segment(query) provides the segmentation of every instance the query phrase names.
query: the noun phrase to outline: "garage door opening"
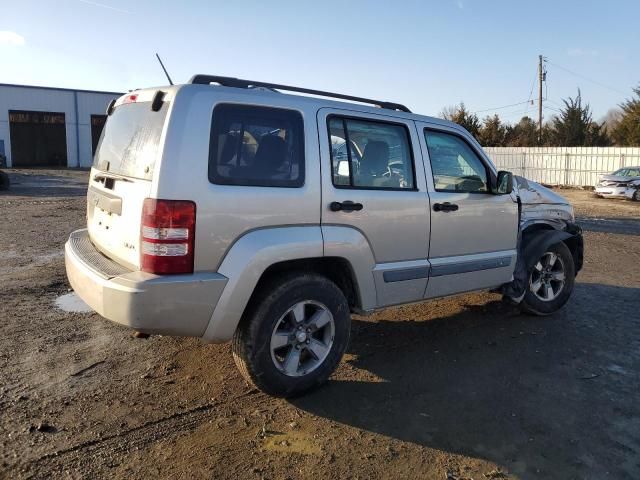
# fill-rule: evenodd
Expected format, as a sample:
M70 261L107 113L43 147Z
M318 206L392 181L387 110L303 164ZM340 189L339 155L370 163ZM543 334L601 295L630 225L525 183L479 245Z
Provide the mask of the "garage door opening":
M38 166L67 167L67 152L65 114L57 112L44 112L9 110L9 116L12 163L13 167L33 167Z
M107 115L91 115L91 125L92 147L92 155L95 155L96 150L98 145L101 134L107 119Z

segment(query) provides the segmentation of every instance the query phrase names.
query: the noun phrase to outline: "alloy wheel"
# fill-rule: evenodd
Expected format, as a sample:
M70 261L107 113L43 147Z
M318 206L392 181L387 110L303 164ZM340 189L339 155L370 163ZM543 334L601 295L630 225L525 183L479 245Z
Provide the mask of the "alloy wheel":
M278 321L271 335L270 348L272 360L277 369L286 376L297 377L310 373L321 365L330 353L333 344L335 332L335 325L333 316L328 308L319 302L311 301L301 301L292 306Z

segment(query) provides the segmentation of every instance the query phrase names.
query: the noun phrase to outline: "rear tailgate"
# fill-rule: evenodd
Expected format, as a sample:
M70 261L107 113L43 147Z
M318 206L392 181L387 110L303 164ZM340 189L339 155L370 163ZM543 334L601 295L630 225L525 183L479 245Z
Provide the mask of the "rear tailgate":
M164 101L158 111L152 110L152 101L157 90L132 93L120 98L107 120L96 152L89 182L87 209L88 231L92 242L106 256L133 269L140 269L140 225L144 199L150 196L154 170L162 153L161 144L169 106L168 102Z

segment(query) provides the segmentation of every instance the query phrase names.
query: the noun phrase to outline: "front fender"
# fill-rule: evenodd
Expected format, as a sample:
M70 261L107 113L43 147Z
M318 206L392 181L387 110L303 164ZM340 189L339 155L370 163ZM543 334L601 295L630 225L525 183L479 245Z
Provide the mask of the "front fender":
M217 272L229 279L211 317L202 339L208 342L225 342L232 338L248 302L261 276L269 266L283 261L307 258L323 257L323 240L320 226L300 226L296 227L284 227L255 230L244 235L230 248Z

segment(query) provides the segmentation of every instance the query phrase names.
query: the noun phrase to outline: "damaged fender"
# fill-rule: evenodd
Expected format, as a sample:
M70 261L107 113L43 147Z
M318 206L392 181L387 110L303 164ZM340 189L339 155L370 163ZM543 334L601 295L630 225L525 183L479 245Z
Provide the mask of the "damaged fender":
M529 280L529 274L534 265L550 246L562 242L569 243L574 242L570 249L573 257L576 275L582 267L583 261L583 241L580 227L575 224L569 224L566 230L536 230L524 233L520 235L518 246L518 256L512 282L504 286L503 294L518 303L524 298Z
M581 270L583 262L583 241L581 228L573 222L573 209L564 198L539 184L527 180L522 177L515 177L518 189L517 193L521 208L520 232L517 245L518 254L512 282L503 286L502 293L518 304L524 298L528 285L530 271L538 260L550 246L564 241L572 253L576 274ZM536 225L543 225L547 228L527 228Z

